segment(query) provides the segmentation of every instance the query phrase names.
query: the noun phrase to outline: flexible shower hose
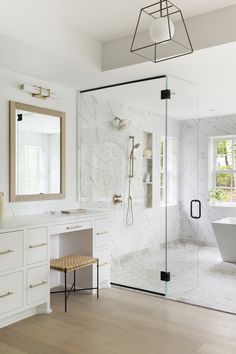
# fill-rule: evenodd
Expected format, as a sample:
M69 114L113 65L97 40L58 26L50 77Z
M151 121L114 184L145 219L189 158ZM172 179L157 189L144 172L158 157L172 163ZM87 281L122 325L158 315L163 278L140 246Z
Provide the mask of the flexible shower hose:
M129 176L128 191L128 203L126 217L126 222L127 226L132 226L134 223L133 206L133 202L131 194L131 176Z

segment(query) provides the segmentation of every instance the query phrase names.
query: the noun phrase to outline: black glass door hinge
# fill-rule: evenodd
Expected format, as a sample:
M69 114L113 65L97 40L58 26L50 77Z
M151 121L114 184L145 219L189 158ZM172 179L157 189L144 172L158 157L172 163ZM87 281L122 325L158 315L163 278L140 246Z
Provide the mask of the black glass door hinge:
M170 272L162 271L160 273L160 280L162 281L169 282L171 277L170 276Z
M169 89L165 89L167 90L162 90L161 93L161 100L171 99L171 90Z

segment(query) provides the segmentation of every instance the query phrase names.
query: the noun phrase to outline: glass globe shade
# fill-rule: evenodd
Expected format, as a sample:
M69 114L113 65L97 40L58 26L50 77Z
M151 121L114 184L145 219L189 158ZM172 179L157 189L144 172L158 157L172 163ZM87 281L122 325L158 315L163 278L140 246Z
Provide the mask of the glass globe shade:
M175 29L173 24L171 20L169 20L170 26L170 32L169 34L169 29L168 18L166 17L161 17L157 19L156 19L152 22L151 23L149 27L149 33L150 37L153 41L153 42L157 43L169 40L174 36ZM170 35L171 33L171 37Z

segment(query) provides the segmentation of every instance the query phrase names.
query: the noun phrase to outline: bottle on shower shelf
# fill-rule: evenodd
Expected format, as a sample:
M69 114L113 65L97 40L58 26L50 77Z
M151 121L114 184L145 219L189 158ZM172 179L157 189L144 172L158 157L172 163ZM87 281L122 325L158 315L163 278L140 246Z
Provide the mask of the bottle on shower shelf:
M150 183L151 181L151 175L148 171L148 173L146 173L144 182L146 183Z

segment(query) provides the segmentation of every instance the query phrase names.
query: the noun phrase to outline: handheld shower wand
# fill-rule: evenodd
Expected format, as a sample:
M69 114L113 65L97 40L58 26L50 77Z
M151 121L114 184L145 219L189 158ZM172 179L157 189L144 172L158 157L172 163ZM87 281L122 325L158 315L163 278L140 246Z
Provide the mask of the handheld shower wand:
M129 159L130 161L130 166L129 177L132 178L134 177L134 161L135 159L134 154L134 150L138 148L140 148L138 147L142 144L139 143L135 143L137 144L133 145L130 155ZM134 137L129 137L132 138Z
M134 159L135 161L134 153L135 149L137 149L139 148L141 144L139 143L134 144L134 136L131 136L129 137L132 142L132 146L131 151L129 157L129 174L128 179L129 177L128 186L128 204L126 216L126 222L127 226L132 226L134 222L133 207L133 202L131 194L131 181L134 176Z

